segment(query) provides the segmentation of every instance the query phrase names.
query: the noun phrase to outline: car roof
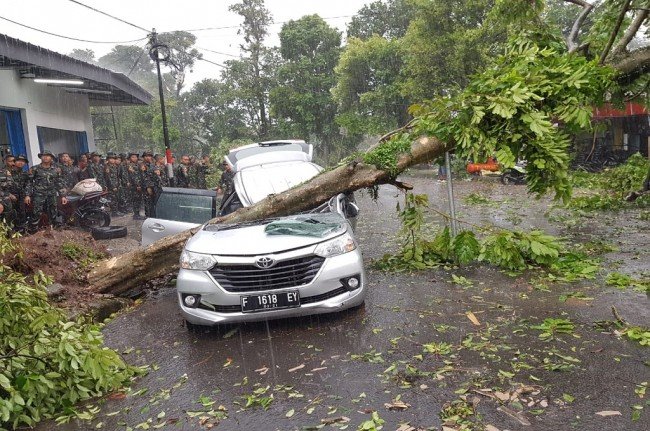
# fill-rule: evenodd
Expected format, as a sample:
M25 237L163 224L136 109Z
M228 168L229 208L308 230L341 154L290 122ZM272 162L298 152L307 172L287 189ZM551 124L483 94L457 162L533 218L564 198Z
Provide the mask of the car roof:
M276 140L274 141L266 141L243 146L230 150L228 154L224 157L225 162L235 171L240 171L247 168L265 163L269 163L287 161L292 161L311 162L313 158L313 145L307 143L303 140Z
M263 199L272 194L279 194L312 178L322 171L322 168L314 163L302 161L283 161L252 166L236 173L234 180L235 188L239 197L244 206L249 206Z

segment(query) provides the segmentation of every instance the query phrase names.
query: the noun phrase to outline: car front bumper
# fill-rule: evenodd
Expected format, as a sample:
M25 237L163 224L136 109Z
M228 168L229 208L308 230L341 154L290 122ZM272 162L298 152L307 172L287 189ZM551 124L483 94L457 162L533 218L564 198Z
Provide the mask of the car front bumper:
M366 279L361 252L357 249L354 251L326 259L319 271L310 283L302 286L272 290L244 292L228 292L219 285L208 271L180 269L176 283L180 309L185 319L191 324L211 326L221 324L259 321L336 312L361 305L364 301L366 293ZM251 312L245 313L241 312L241 296L287 292L298 291L301 299L300 307ZM361 282L358 288L351 290L346 290L340 280L358 274ZM188 307L183 303L183 297L188 294L201 295L200 306L196 308Z

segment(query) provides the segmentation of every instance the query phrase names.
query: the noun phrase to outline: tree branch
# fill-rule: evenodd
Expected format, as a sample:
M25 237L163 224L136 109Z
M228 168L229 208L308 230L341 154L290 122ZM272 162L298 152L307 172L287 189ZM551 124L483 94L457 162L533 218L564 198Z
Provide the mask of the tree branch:
M580 49L580 44L578 39L578 35L580 30L586 19L593 9L593 5L585 1L575 0L577 1L565 0L571 3L582 5L583 9L575 21L573 25L570 33L567 37L567 46L570 53L574 52Z
M639 77L645 73L650 72L650 45L625 54L627 55L613 58L608 62L620 73L617 79L619 82L632 81Z
M607 43L607 44L600 57L599 64L604 64L606 59L608 56L611 48L617 36L626 14L628 10L632 0L625 0L618 17L614 28Z
M650 9L645 9L637 12L635 17L626 30L620 41L616 45L612 50L612 55L615 56L624 52L625 52L627 46L632 40L638 31L641 26L650 14Z

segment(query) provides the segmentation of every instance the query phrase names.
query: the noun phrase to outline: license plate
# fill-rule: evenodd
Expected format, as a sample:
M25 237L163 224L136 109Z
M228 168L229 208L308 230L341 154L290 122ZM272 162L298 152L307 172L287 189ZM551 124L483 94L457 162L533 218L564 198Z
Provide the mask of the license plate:
M300 307L300 300L299 293L295 291L278 293L244 296L240 297L242 312L251 312L278 309Z

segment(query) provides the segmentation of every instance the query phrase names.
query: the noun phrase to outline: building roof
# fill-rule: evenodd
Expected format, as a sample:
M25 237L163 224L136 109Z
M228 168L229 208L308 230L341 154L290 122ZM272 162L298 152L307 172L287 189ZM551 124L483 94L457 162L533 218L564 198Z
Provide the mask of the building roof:
M0 33L0 68L16 69L22 75L39 78L56 79L80 79L84 81L84 86L61 86L68 91L78 93L87 94L91 105L145 105L151 103L152 95L123 74L115 72L8 36Z

